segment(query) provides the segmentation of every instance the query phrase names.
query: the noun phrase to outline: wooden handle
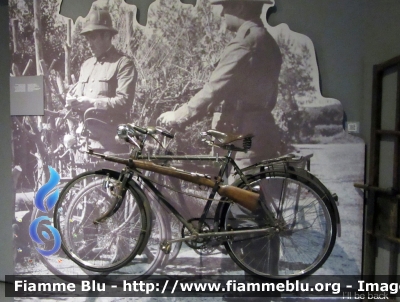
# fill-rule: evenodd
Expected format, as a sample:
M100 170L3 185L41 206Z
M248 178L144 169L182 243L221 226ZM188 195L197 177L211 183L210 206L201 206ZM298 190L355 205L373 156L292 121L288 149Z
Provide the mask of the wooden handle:
M252 211L256 210L259 206L259 202L258 202L260 195L256 193L242 189L237 187L229 186L221 186L218 191L218 192L221 196L226 197L246 208Z
M174 177L200 185L206 186L211 188L215 186L215 182L210 179L203 177L195 175L191 175L190 173L183 171L174 169L174 168L157 165L151 162L132 160L131 162L134 167ZM242 189L237 187L229 186L221 186L217 191L222 197L226 197L246 208L252 211L256 210L258 207L259 194Z

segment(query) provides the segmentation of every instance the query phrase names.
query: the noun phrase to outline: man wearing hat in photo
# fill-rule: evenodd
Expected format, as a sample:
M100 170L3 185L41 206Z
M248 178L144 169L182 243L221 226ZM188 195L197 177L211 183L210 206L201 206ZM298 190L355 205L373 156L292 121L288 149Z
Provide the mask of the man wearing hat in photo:
M245 134L252 133L254 137L252 150L243 156L250 159L251 163L279 154L278 147L275 147L280 144L280 132L271 113L276 103L278 88L278 80L282 61L282 57L277 43L264 27L260 15L264 4L273 4L272 0L211 0L211 4L222 5L221 15L225 21L227 29L236 33L236 37L229 43L223 51L216 69L212 73L208 83L188 102L175 111L165 112L157 120L167 126L178 126L187 125L211 112L214 113L213 123L216 129L223 132ZM249 164L246 159L242 164Z
M110 13L105 9L93 7L87 17L86 22L80 34L86 38L93 56L84 62L81 68L79 80L70 90L67 96L67 105L76 110L80 111L85 114L85 124L86 128L89 132L89 137L99 142L90 147L97 148L103 148L110 152L117 147L114 138L118 124L126 122L132 106L137 78L137 73L134 64L131 59L118 52L112 44L112 37L119 32L113 27Z

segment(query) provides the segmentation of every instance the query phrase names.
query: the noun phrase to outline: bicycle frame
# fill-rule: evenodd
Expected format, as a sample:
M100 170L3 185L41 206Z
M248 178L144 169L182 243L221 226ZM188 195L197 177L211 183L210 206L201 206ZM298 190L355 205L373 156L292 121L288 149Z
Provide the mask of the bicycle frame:
M247 233L268 232L276 232L276 227L271 227L247 230L218 232L212 232L200 233L200 232L209 212L216 193L235 202L251 211L260 210L272 220L281 218L279 217L274 218L272 210L259 202L261 195L254 192L233 186L220 186L223 181L223 176L231 165L245 187L250 187L243 172L256 168L260 167L260 172L267 166L278 164L288 164L287 160L293 158L289 156L285 156L264 162L259 165L253 165L242 170L237 165L232 156L233 149L228 149L227 155L223 157L222 163L218 175L215 180L211 180L208 176L196 173L191 173L171 167L157 164L151 161L155 160L168 161L178 160L181 161L220 161L220 156L196 155L191 156L163 155L144 155L140 154L148 135L144 135L138 144L132 140L130 141L139 147L139 151L133 154L130 159L125 159L93 152L92 150L88 150L88 154L100 157L105 160L118 163L123 164L127 167L121 174L122 182L129 181L135 173L151 191L154 192L158 199L189 231L191 235L187 237L183 238L165 241L161 248L164 252L168 253L172 243L182 241L193 240L204 237L229 236ZM157 173L162 175L169 176L192 183L212 188L199 220L198 230L192 224L192 223L185 219L155 186L151 180L140 172L138 169ZM100 221L107 218L117 211L122 201L124 192L122 192L122 198L116 198L114 203L109 210L95 221ZM280 215L282 204L277 205L271 204L275 209L278 216ZM215 229L217 229L219 217L219 209L214 219ZM309 164L310 155L304 159Z
M176 168L167 167L144 161L129 159L123 159L94 152L90 149L88 153L108 161L124 164L129 169L124 169L121 174L121 182L129 181L135 174L155 193L161 203L190 231L191 235L185 238L170 240L165 241L161 247L164 252L168 253L170 249L171 244L175 242L191 240L204 237L211 237L230 236L249 233L266 232L274 232L275 228L272 227L248 230L201 233L174 208L160 191L155 187L150 179L137 170L138 169L155 172L160 174L170 176L196 184L203 185L212 188L200 219L199 228L200 229L206 218L217 192L223 197L229 198L252 211L259 208L258 202L259 194L235 187L231 186L220 186L222 179L230 164L240 176L241 180L245 182L244 174L242 173L232 157L232 151L229 151L223 162L215 181L213 181L205 176L193 175L187 172L174 169ZM154 159L175 160L210 160L220 158L208 156L201 157L193 156L175 156L155 156ZM104 220L112 215L117 211L124 197L123 194L116 198L114 203L107 212L94 221L97 223ZM152 160L153 156L147 156L146 159Z
M141 169L158 173L163 175L170 176L196 184L212 188L216 187L216 191L223 197L226 197L236 202L250 210L254 210L258 208L258 204L259 194L235 187L227 185L221 187L222 177L220 176L214 181L204 176L194 175L184 171L173 168L155 164L151 162L129 159L125 159L94 152L90 150L87 152L91 155L97 156L107 161L109 161L122 164L133 170Z

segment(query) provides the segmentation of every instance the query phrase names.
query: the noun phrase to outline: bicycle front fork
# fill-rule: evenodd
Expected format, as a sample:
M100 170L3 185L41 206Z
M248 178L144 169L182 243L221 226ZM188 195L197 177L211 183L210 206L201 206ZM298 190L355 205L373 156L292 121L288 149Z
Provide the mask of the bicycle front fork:
M94 220L94 224L97 224L103 222L113 215L113 214L117 212L121 205L124 199L127 189L127 183L131 180L132 176L132 172L126 170L128 169L123 169L120 175L118 180L115 182L111 182L109 175L103 182L103 188L110 194L114 197L114 199L109 209L100 217Z

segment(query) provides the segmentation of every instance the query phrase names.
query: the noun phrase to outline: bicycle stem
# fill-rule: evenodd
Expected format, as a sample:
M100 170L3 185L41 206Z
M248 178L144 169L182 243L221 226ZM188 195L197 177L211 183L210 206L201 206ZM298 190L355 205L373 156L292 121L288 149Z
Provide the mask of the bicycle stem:
M155 163L139 160L127 159L120 158L99 153L93 152L93 150L88 150L88 154L100 157L105 160L118 163L123 164L132 169L141 169L173 177L196 184L212 188L216 186L216 181L200 176L191 174L191 173L171 167L167 167L155 164ZM254 211L259 208L259 194L229 185L219 186L217 191L220 196L228 198L249 210Z

